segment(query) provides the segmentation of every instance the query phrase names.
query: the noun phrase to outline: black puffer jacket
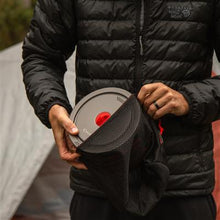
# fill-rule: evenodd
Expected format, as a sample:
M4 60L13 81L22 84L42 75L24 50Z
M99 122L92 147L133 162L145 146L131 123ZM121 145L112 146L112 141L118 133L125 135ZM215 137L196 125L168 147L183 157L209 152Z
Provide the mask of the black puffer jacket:
M206 194L213 190L214 182L213 142L211 122L220 118L220 76L211 78L211 73L213 50L214 48L220 61L220 0L163 1L159 0L122 0L118 1L102 0L39 0L36 6L34 16L31 23L30 30L25 39L23 47L23 55L24 61L22 65L24 80L28 97L37 115L44 124L49 127L48 112L52 105L59 104L63 106L70 112L72 108L69 104L63 82L63 75L66 70L65 61L72 53L76 46L76 103L89 92L105 87L116 86L136 93L144 83L161 82L182 93L188 101L190 106L190 111L188 115L179 117L168 115L162 118L162 124L165 129L164 139L170 173L169 183L165 194L171 196ZM79 171L71 168L71 188L83 193L98 195L103 195L93 184L88 171Z

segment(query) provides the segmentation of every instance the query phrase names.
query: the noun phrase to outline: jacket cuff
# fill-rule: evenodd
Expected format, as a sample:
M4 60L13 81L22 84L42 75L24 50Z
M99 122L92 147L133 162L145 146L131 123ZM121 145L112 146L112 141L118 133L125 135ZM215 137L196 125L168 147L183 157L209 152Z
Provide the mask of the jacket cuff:
M185 121L183 122L185 122L193 124L198 124L199 119L199 115L200 115L198 111L197 112L197 107L196 102L193 98L189 91L188 91L182 87L183 88L179 88L181 89L177 91L180 92L184 97L188 103L189 107L189 110L187 114L180 117Z
M47 128L51 128L51 125L49 119L49 112L52 106L56 104L62 106L67 110L67 111L69 115L72 111L72 108L70 104L62 101L60 100L55 100L51 102L50 102L45 109L45 113L44 111L43 113L38 115L38 116L41 121Z

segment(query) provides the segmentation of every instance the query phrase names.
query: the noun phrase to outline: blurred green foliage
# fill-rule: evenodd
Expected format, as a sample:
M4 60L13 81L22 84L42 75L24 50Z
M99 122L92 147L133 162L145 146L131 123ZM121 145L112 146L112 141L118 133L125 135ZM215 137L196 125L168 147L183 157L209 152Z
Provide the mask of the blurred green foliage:
M28 29L31 18L32 18L33 10L36 0L30 0L30 4L28 4L28 6L24 4L24 0L0 0L0 50L1 50L9 46L19 42L22 41Z

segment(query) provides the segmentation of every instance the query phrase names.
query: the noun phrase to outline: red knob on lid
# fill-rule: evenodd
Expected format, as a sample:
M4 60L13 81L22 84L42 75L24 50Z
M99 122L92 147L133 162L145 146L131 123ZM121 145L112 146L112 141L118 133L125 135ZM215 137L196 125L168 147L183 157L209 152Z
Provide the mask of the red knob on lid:
M98 114L95 120L95 121L98 126L102 126L111 116L111 114L107 112L102 112Z

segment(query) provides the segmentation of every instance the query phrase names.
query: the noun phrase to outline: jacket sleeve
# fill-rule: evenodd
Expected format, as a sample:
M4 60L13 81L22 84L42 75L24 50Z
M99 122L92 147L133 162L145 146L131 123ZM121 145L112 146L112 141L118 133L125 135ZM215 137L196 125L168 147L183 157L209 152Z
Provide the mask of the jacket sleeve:
M76 39L74 10L73 5L73 1L65 0L38 0L37 4L36 4L33 17L30 26L29 31L26 36L23 43L23 61L22 65L23 79L28 99L35 111L35 113L43 123L49 128L51 127L48 118L49 109L55 104L59 104L66 108L69 113L71 112L72 108L69 103L66 93L63 80L66 69L65 61L67 60L74 51L77 39Z
M214 30L214 46L217 57L219 62L220 62L220 0L216 0L215 14L214 17L215 22L213 23L215 23Z
M179 92L181 92L188 102L189 104L189 112L186 116L182 117L189 122L196 125L201 124L208 124L216 120L220 119L220 77L216 76L199 82L194 83L186 84L181 87Z
M190 108L189 114L183 118L188 120L194 124L205 124L210 123L216 120L220 119L220 76L214 76L216 77L209 78L202 81L183 85L180 89L180 92L184 95L187 100L189 104ZM216 0L214 19L213 43L217 58L220 63L220 0Z

